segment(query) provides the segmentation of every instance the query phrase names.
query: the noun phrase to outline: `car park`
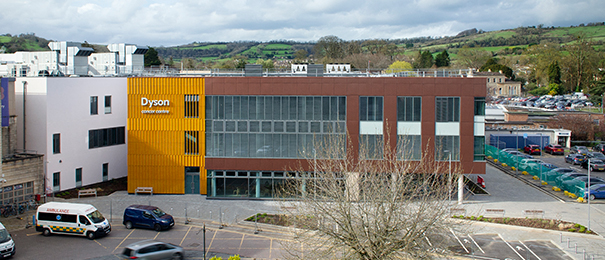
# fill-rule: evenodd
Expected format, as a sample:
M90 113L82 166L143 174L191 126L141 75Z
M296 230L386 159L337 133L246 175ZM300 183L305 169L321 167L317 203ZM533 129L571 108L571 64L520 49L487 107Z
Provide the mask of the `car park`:
M584 160L581 165L583 168L587 169L590 167L590 170L593 171L605 171L605 162L599 159L590 159L588 160ZM589 165L590 162L590 166Z
M562 146L557 144L550 144L544 147L544 152L554 155L557 154L563 155L564 154L564 150Z
M123 223L128 230L134 227L146 228L153 229L159 231L173 227L175 223L173 217L165 212L159 208L154 206L142 205L131 205L125 209L123 219Z
M539 146L534 144L529 144L524 147L524 152L530 154L536 154L540 155L541 154L541 150Z
M101 236L105 236L111 232L111 226L109 222L94 206L90 204L55 202L49 202L39 206L35 218L36 231L41 232L45 236L49 236L52 234L60 234L85 236L91 240Z
M124 259L151 259L149 260L158 259L183 259L184 255L184 249L179 246L155 240L145 240L143 241L136 242L125 247L120 256Z
M602 199L605 198L605 184L596 184L590 186L589 191L588 193L584 195L585 200L587 197L586 195L590 194L590 200L598 199Z
M546 163L538 159L522 159L519 164L519 167L518 167L520 171L529 171L535 169L537 170L539 166L540 165Z
M584 156L580 154L571 153L567 155L564 157L566 163L570 163L576 165L581 165L585 158Z

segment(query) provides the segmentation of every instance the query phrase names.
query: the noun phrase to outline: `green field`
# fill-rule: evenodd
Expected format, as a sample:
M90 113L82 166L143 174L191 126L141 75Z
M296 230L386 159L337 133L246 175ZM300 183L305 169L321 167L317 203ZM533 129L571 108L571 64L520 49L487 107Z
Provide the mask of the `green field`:
M225 44L210 44L212 45L201 46L183 47L179 47L179 49L197 49L201 50L214 49L227 49L227 45Z
M292 46L291 45L283 44L268 44L262 49L267 50L291 50L292 48Z
M9 42L11 41L11 37L7 36L0 36L0 43L4 43Z

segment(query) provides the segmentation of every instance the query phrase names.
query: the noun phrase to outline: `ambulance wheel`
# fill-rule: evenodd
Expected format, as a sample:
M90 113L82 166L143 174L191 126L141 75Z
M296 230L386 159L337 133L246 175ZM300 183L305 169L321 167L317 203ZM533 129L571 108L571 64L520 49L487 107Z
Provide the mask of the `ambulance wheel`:
M163 230L162 229L160 225L159 224L155 224L154 226L154 230L159 231Z
M131 221L127 221L125 224L126 229L132 229L133 227L133 225Z
M87 238L91 240L95 239L95 233L93 232L88 232L87 234Z
M42 234L45 236L50 236L51 234L51 233L50 229L46 228L47 229L44 229Z

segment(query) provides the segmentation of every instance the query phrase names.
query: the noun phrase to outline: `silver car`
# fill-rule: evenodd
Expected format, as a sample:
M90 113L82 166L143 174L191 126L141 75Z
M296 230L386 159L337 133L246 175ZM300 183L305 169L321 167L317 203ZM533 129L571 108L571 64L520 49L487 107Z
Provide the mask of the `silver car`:
M121 255L119 255L125 259L146 259L150 260L161 259L184 259L184 251L182 247L167 243L159 241L153 240L144 240L129 245L125 247Z

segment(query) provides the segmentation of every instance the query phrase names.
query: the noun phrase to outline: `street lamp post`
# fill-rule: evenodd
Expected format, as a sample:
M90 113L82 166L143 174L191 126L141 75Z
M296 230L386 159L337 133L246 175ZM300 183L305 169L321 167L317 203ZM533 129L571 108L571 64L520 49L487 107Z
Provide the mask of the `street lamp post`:
M449 164L448 181L448 200L451 201L451 185L452 187L451 178L451 152L452 151L448 150L443 151L448 153L449 160L448 158Z
M586 200L588 200L588 230L590 230L590 167L590 159L588 159L588 185L584 193L586 194Z

